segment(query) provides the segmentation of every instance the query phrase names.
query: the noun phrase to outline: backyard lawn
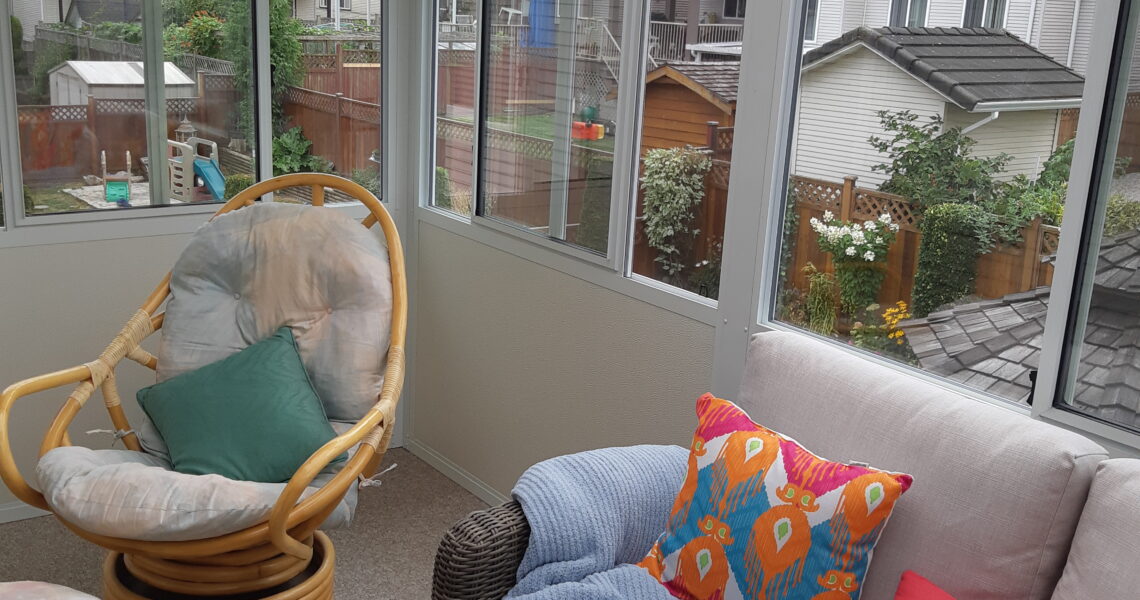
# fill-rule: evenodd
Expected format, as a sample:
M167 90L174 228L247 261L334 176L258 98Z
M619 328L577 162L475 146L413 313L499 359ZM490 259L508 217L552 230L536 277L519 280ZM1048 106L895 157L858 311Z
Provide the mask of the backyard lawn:
M489 117L489 121L494 128L544 139L553 139L554 126L552 113L534 115L500 116ZM614 148L614 140L613 136L608 135L600 140L573 140L573 144L591 149L613 152Z
M30 184L27 186L33 207L29 214L51 214L77 211L92 210L93 207L62 191L61 189L81 187L85 184L81 181L68 184L55 183L48 185L34 185Z

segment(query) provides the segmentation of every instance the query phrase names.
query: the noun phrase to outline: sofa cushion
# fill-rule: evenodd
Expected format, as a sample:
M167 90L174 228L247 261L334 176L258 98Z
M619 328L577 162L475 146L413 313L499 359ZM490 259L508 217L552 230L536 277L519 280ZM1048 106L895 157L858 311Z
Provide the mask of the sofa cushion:
M1083 600L1095 598L1133 598L1140 593L1140 569L1135 568L1140 552L1140 514L1136 511L1140 498L1140 459L1114 459L1102 463L1098 466L1087 501L1084 507L1063 574L1053 596L1054 600Z
M857 596L876 544L899 498L912 484L910 475L884 472L866 466L832 462L812 454L796 442L758 424L734 404L706 393L697 400L698 425L690 450L685 481L673 505L666 530L640 564L676 597L697 600L718 600L726 598L786 599Z
M382 386L389 339L392 295L387 251L378 236L338 210L278 203L263 203L221 215L199 228L171 271L171 298L167 305L158 354L158 382L222 359L272 334L282 324L292 328L302 360L331 421L356 422L375 404ZM165 454L163 442L150 423L143 422L138 434L148 451Z
M157 456L126 450L95 450L75 446L57 448L44 455L37 464L37 477L46 500L58 516L91 532L119 538L153 541L178 541L202 539L236 532L266 520L286 484L237 481L214 475L191 475L174 472L167 461ZM346 526L351 520L356 501L356 486L351 486L348 492L321 527L328 529ZM339 469L337 464L319 475L304 493L305 498L334 476Z
M794 438L820 455L872 464L880 468L910 473L916 483L897 507L881 539L863 589L863 598L891 598L903 571L955 574L942 587L954 597L982 600L1049 598L1059 577L1096 465L1107 457L1105 450L1082 436L1034 420L1012 409L968 398L952 390L875 363L833 345L800 333L768 332L753 336L738 402L757 421Z
M0 582L0 598L7 600L99 600L95 597L63 586L43 582L29 581L16 581L14 582Z

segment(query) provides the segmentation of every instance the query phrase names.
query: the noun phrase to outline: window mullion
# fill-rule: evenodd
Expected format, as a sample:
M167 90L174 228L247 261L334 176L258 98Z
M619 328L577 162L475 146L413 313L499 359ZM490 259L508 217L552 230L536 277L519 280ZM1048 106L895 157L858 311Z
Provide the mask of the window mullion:
M649 34L649 22L643 2L626 2L623 8L622 47L621 58L618 64L619 74L626 74L618 80L618 118L616 126L615 139L619 142L615 147L607 258L615 269L625 276L631 275L634 233L633 228L637 199L642 113L646 67L646 40Z
M0 83L4 101L0 110L0 126L11 134L4 137L4 142L0 149L0 181L3 185L3 208L5 229L21 222L24 217L22 208L23 190L18 129L18 109L15 92L15 73L11 25L11 13L9 3L0 3Z
M573 115L576 59L575 52L577 45L576 35L578 15L578 2L574 0L561 0L562 4L567 4L561 12L570 14L570 26L560 23L558 34L555 103L551 160L551 181L548 235L559 240L566 240L569 197L569 187L572 155L571 140L571 124L574 119Z
M253 61L254 67L255 122L256 150L257 154L256 158L255 175L258 180L269 179L273 174L272 143L273 139L272 122L272 88L270 55L269 0L255 0L253 5L254 51Z
M145 113L148 154L151 158L152 167L149 178L150 200L152 206L170 204L169 170L165 168L167 149L167 112L165 82L165 58L163 48L162 4L155 2L144 2L142 8L144 92L146 107Z

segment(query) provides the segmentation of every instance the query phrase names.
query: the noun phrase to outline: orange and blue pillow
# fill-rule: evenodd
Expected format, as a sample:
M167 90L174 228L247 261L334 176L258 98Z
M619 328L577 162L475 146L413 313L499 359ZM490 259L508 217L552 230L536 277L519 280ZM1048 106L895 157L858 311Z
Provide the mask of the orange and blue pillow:
M855 600L868 568L874 548L898 498L913 483L910 475L882 471L861 465L827 461L807 451L794 440L754 423L745 412L731 402L706 394L697 400L698 427L690 450L687 475L663 533L641 564L677 598L685 600L810 600Z

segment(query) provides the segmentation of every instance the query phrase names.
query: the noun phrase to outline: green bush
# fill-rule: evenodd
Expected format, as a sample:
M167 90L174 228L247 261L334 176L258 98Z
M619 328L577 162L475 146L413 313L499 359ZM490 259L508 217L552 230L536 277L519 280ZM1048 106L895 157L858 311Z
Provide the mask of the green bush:
M300 85L304 79L303 52L301 42L297 39L303 28L302 24L292 17L292 0L270 0L269 13L269 28L270 62L272 66L271 87L271 102L274 134L283 133L287 128L283 104L285 95L289 87ZM242 90L251 89L252 79L251 49L253 45L251 29L250 2L246 0L219 0L218 13L225 16L222 31L222 52L226 59L234 63L234 89ZM238 109L238 127L248 140L253 140L252 97L248 94L242 94Z
M707 259L699 262L695 265L695 269L690 279L688 289L707 298L719 299L719 288L723 258L723 239L717 239L712 245Z
M1104 233L1105 237L1111 237L1140 228L1140 202L1130 201L1120 194L1114 194L1108 199L1106 209L1104 223Z
M641 182L644 196L645 232L650 246L659 253L654 260L660 264L665 274L666 282L676 284L678 276L688 263L693 244L700 232L691 225L705 196L705 178L712 161L703 153L691 147L651 149L643 158L644 172Z
M138 23L110 22L103 22L97 24L92 28L91 33L94 37L104 39L121 41L133 44L142 44L142 26Z
M452 208L451 183L449 173L446 168L438 165L435 169L434 189L435 206L443 208Z
M916 316L923 317L944 304L951 303L973 293L976 276L977 257L989 249L989 234L993 226L993 217L976 205L950 203L929 207L920 224L921 237L916 277L913 292L913 309Z
M363 187L379 199L382 192L379 170L375 168L365 168L363 169L355 169L351 172L350 179Z
M222 51L222 40L220 34L223 27L223 21L217 17L203 12L194 15L185 25L186 41L186 50L191 53L212 58L223 58Z
M64 62L76 58L76 47L69 45L43 41L37 43L37 50L32 68L33 88L36 94L42 97L44 103L48 103L49 93L49 72Z
M995 179L1004 169L1010 158L1005 153L994 157L982 158L970 156L976 141L962 133L960 128L945 129L941 116L932 116L926 124L918 123L918 116L908 111L897 112L879 111L878 115L883 129L890 134L887 138L872 136L868 141L877 150L888 158L888 162L873 166L872 170L884 172L889 178L880 186L880 190L908 197L920 214L929 207L945 203L983 203L995 197L1000 190L1001 184Z
M183 26L175 24L171 24L166 26L163 32L163 48L165 61L173 61L185 53L190 43L189 37L187 29Z
M319 156L311 154L312 141L305 137L300 127L295 127L273 138L273 168L275 176L292 173L305 172L320 172L325 173L333 171L329 161Z
M839 296L835 277L828 273L819 271L810 261L803 269L808 279L809 284L805 307L807 327L812 331L827 336L834 334L837 320L837 309L839 301Z
M23 48L23 27L21 22L17 17L13 16L10 20L11 26L12 46L14 63L17 73L21 72L25 68L24 61L25 56Z
M253 185L254 181L252 176L247 174L234 174L227 177L225 181L225 187L224 196L227 201L242 191Z
M223 0L162 0L162 14L166 25L174 24L181 25L186 23L196 14L203 12L214 15L219 15Z

